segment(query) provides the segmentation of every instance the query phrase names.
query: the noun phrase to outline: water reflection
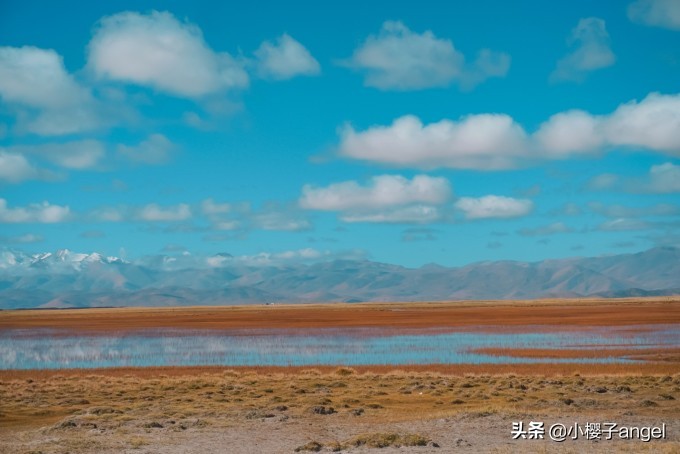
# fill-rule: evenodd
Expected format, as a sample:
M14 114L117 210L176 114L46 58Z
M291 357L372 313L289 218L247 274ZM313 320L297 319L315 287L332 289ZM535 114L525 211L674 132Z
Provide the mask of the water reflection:
M418 333L400 334L395 330L378 332L367 328L333 329L317 329L303 334L272 330L219 332L180 330L148 330L141 333L122 333L118 335L70 335L64 332L45 330L7 330L0 332L0 369L38 369L143 366L192 366L196 365L267 366L345 365L388 364L392 365L437 363L442 364L478 364L558 362L623 363L629 360L614 358L537 359L502 357L471 353L472 348L600 348L664 346L676 346L680 335L677 326L655 327L650 329L641 328L635 332L607 328L557 333L544 332L512 333L422 331Z

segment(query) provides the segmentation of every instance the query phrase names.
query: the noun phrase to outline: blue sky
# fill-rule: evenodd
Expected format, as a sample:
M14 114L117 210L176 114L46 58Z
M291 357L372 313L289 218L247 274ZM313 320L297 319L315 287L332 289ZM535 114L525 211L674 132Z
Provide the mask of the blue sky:
M356 257L416 267L429 262L455 266L481 260L526 260L632 252L656 246L680 244L680 3L672 0L521 2L486 1L468 2L380 2L213 4L209 2L2 2L0 16L0 246L34 252L65 248L133 257L161 253L259 255L281 262Z

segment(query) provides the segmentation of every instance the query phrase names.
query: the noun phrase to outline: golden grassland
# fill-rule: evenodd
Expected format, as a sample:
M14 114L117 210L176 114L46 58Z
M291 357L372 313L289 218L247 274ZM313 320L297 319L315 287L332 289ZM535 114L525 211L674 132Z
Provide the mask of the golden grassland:
M295 427L339 424L362 427L389 427L411 421L478 419L537 417L575 420L586 415L596 415L600 420L625 416L677 423L680 418L680 374L599 375L588 371L557 376L519 375L513 373L452 375L434 371L395 370L387 372L338 368L331 369L267 370L229 369L207 372L185 369L183 374L132 374L118 375L65 371L27 376L3 374L0 380L0 399L3 403L0 418L0 438L8 442L7 452L90 452L138 448L159 443L158 435L200 431L225 431L250 424L284 425L296 423ZM308 439L309 432L300 432L297 447L302 450L320 445L324 449L349 449L354 446L370 447L371 443L414 444L443 443L429 433L387 432L354 433L345 440L327 439ZM678 439L658 445L659 450L680 448ZM15 450L22 437L30 441L31 450ZM288 449L274 452L293 452L292 444Z
M262 414L281 411L275 407L288 406L286 415L297 414L317 405L329 406L339 411L351 411L361 408L375 417L392 419L409 418L414 412L434 417L463 411L532 410L563 404L577 410L584 406L612 409L627 409L638 404L651 413L680 413L678 403L671 397L680 390L680 373L672 375L603 375L586 372L563 376L470 373L455 375L394 369L385 373L361 372L354 368L338 368L332 372L313 368L289 372L225 369L221 372L196 373L185 370L186 375L143 376L128 374L120 376L64 372L33 379L1 379L0 388L3 404L0 427L5 428L17 425L44 425L75 414L90 419L127 419L134 415L148 419L157 416L198 417L221 419L240 418L243 412ZM561 401L578 398L570 405Z

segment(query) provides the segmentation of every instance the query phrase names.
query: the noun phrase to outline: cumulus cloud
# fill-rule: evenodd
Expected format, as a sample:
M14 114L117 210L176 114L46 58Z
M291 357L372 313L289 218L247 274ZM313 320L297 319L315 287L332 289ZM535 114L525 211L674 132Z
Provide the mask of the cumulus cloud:
M105 238L106 236L105 232L98 230L88 230L81 232L79 235L80 238L89 239L98 239Z
M202 213L209 216L229 213L232 209L232 205L228 203L219 203L215 202L211 197L202 201L201 205L201 209Z
M86 213L82 218L92 222L125 222L130 221L165 222L174 223L163 228L164 232L186 232L231 231L243 234L255 229L277 231L303 231L312 229L313 225L306 215L295 205L270 202L255 210L247 202L233 203L216 202L212 197L195 204L181 203L167 206L163 206L157 203L151 203L140 206L121 205L117 206L101 206ZM196 220L199 224L180 223L189 220ZM149 228L160 230L157 226Z
M439 231L434 229L428 228L424 228L421 227L417 228L411 228L407 229L402 232L401 241L405 242L436 241L438 238Z
M217 230L224 231L230 231L242 229L243 225L241 221L235 220L218 220L213 223L213 228Z
M404 223L423 223L436 221L442 217L442 212L434 205L441 205L450 199L452 195L450 183L445 178L417 175L410 179L397 175L379 175L371 178L367 185L361 185L355 180L332 184L326 187L304 186L299 201L300 208L313 210L341 212L340 219L346 222Z
M22 154L10 153L0 150L0 182L13 183L19 183L23 181L35 179L41 179L42 173L39 169L32 165Z
M603 204L599 202L592 202L587 205L593 212L607 217L618 218L631 218L647 216L671 216L680 215L680 205L662 203L649 206L633 207L616 204L610 205Z
M558 214L568 216L575 216L581 214L581 210L579 206L572 202L567 202L558 210L557 211Z
M534 134L534 138L539 146L544 150L555 155L568 155L572 153L591 152L600 148L605 144L605 138L600 130L601 126L598 118L586 112L577 109L552 115L549 120L543 123L538 131Z
M637 147L661 151L676 157L680 157L680 94L672 95L663 95L653 92L640 102L632 101L621 105L610 115L600 119L602 123L602 133L607 143L617 146Z
M652 166L650 169L648 179L645 181L640 182L639 187L643 192L662 193L671 193L680 192L680 166L669 163L664 163L664 164Z
M645 221L639 219L621 218L611 220L607 221L601 224L597 227L597 230L606 231L627 231L644 230L649 229L652 225Z
M256 209L246 202L234 203L219 203L210 198L201 203L200 210L210 221L212 229L222 231L238 231L242 233L254 229L274 231L304 231L312 229L312 223L296 204L272 202L268 202Z
M543 236L564 233L572 232L573 230L562 222L556 222L551 224L534 228L524 228L519 230L518 233L523 236Z
M105 147L100 141L89 139L60 143L48 143L36 145L27 145L15 146L7 148L8 151L25 155L31 155L39 157L63 168L80 170L93 168L99 165L106 153Z
M618 184L620 180L619 176L609 173L598 175L592 178L587 184L588 189L597 190L606 190L614 188Z
M168 162L171 158L172 153L175 149L174 144L162 134L151 134L147 139L136 145L130 146L122 144L118 146L118 153L122 156L131 161L143 164L163 164Z
M265 211L263 212L252 214L252 221L255 227L265 230L278 231L306 231L311 229L312 225L309 220L289 212L281 211Z
M137 217L138 219L146 221L180 221L189 219L192 214L191 210L188 204L181 203L177 205L162 207L157 204L153 203L145 206L138 210Z
M420 224L435 222L442 219L443 215L439 207L419 204L403 207L366 211L349 212L340 216L340 219L345 222L352 223L364 222L373 223Z
M502 77L506 75L510 65L510 57L506 54L485 49L480 52L476 61L471 64L466 64L464 55L456 49L450 40L437 38L429 29L421 34L412 31L401 22L395 21L385 21L378 35L370 35L363 44L355 50L351 58L344 64L365 74L364 85L384 90L416 90L437 87L446 87L456 80L466 88L470 88L490 77Z
M573 49L570 53L558 61L556 68L550 76L550 80L554 82L567 81L583 81L589 72L613 65L616 58L610 47L610 39L606 29L605 20L593 17L581 19L570 35L568 42Z
M66 221L70 216L71 212L68 206L53 205L46 201L39 203L31 204L25 207L9 207L5 199L0 198L0 223L57 223Z
M352 260L366 259L366 251L360 250L340 251L320 250L309 248L302 249L277 252L262 252L258 254L232 257L224 257L219 261L219 265L226 264L232 262L238 262L249 265L256 266L266 266L284 263L315 262L341 259ZM216 265L215 261L212 265Z
M100 207L93 210L88 214L88 218L96 222L121 222L127 219L127 208L123 207Z
M429 124L423 124L417 117L410 115L398 118L389 126L373 126L363 131L358 131L348 124L341 131L338 152L341 156L395 166L428 169L441 167L488 170L511 168L546 159L563 159L576 155L590 155L614 148L645 149L676 157L680 155L680 94L666 95L652 93L640 101L631 101L621 105L609 115L593 115L583 111L569 111L553 115L532 134L528 134L521 125L505 114L479 114L466 116L456 121L445 119Z
M417 117L409 115L397 119L389 126L374 126L363 132L358 132L348 125L341 132L340 154L352 158L406 167L429 168L442 167L465 168L486 168L497 169L511 167L515 159L525 154L526 135L523 129L509 116L502 114L481 114L464 117L459 121L443 120L425 126Z
M148 86L157 90L182 97L197 98L247 86L249 81L242 63L227 53L214 51L206 44L201 31L196 25L178 20L170 13L154 11L147 15L131 12L125 12L102 18L88 47L88 66L97 77Z
M680 192L680 166L669 162L662 164L652 166L647 174L641 177L625 177L612 174L601 174L591 179L588 184L588 188L596 190L616 190L637 193L651 193L664 194Z
M275 43L267 41L263 42L259 48L254 52L257 59L257 71L261 77L284 80L292 78L299 75L311 76L320 74L321 70L319 63L303 45L287 34L284 34L277 38Z
M53 50L29 46L19 47L0 47L0 97L17 115L16 129L22 132L44 135L61 135L85 132L100 128L106 123L100 112L100 107L88 89L80 84L65 68L62 57Z
M451 195L450 183L444 178L417 175L410 180L400 175L382 175L371 178L370 183L364 186L355 181L349 181L332 184L326 187L317 187L310 185L304 185L299 203L302 208L316 210L337 211L366 210L407 205L416 203L435 204L440 204L446 201Z
M6 103L16 103L35 108L48 109L58 109L77 106L90 100L90 95L89 91L76 82L74 78L66 71L62 57L53 50L49 49L42 49L30 46L25 46L20 48L10 47L0 47L0 94Z
M35 234L28 233L22 235L11 237L0 237L0 241L12 244L31 244L45 241L43 237Z
M680 3L676 0L636 0L629 5L627 11L629 19L634 22L650 26L661 27L676 30L680 30Z
M509 218L520 217L529 214L533 208L533 201L526 199L517 199L509 197L493 195L488 195L478 198L462 197L455 203L455 207L463 212L466 219Z

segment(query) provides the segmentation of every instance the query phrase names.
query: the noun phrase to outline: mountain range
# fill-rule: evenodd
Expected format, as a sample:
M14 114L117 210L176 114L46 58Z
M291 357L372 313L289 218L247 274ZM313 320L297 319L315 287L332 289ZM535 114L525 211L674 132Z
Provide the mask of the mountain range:
M446 267L432 264L411 268L365 260L332 260L313 263L251 263L225 253L200 258L188 254L152 256L133 261L92 253L88 254L62 250L53 253L31 254L6 249L0 251L0 309L132 306L217 305L322 302L473 300L482 299L529 299L549 297L579 297L590 296L609 297L646 296L680 294L680 248L659 247L636 253L585 258L572 258L534 262L502 261L480 262L461 267Z

